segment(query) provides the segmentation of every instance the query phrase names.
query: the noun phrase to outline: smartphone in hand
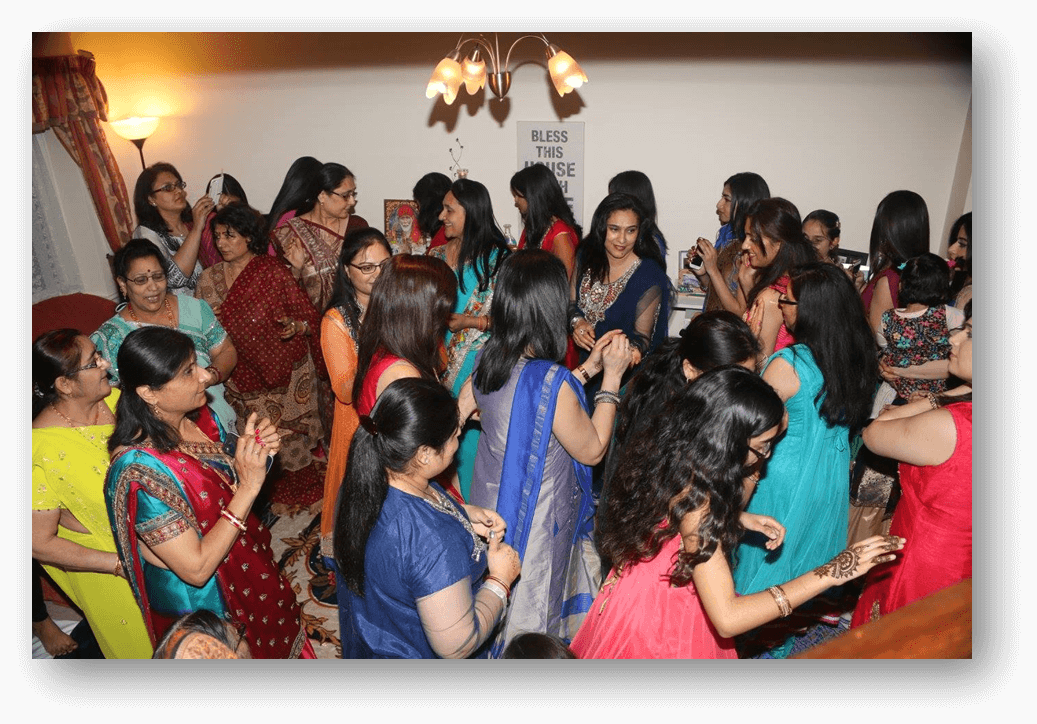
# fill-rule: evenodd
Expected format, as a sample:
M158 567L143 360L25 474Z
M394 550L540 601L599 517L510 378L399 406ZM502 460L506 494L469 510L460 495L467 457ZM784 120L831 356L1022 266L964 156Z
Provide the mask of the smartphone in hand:
M218 206L219 198L222 194L222 190L224 178L222 173L210 182L208 194L212 200L214 205Z

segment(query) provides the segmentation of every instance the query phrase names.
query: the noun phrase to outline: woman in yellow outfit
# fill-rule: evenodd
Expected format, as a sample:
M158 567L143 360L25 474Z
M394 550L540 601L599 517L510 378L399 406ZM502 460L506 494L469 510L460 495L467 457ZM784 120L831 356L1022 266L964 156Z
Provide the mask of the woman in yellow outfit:
M106 444L114 426L114 408L120 392L111 388L107 373L110 363L99 354L91 339L72 329L59 329L40 336L33 344L32 519L32 553L71 601L82 610L106 658L151 658L152 648L143 618L120 565L102 492L110 459Z

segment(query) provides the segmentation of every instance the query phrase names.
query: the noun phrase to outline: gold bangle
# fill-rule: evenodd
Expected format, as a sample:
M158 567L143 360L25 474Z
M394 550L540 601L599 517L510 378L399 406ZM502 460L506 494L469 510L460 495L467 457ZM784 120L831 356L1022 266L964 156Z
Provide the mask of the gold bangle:
M585 369L582 364L577 367L575 371L579 373L583 377L584 383L589 382L590 376L586 369Z
M768 591L774 599L782 618L788 617L792 612L792 607L785 593L779 584L769 588Z
M119 577L124 577L124 569L123 564L121 558L117 560L117 563L113 571L113 574Z

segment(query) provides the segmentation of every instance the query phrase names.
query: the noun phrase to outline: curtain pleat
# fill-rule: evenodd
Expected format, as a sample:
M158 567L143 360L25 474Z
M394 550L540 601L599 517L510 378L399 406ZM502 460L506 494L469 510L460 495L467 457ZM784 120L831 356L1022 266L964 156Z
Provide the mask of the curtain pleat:
M36 133L51 129L82 171L104 233L112 249L117 250L130 238L133 228L128 194L120 171L108 144L101 122L107 120L108 103L105 91L95 72L95 62L92 55L82 52L78 55L33 58L32 69L33 115L31 132Z

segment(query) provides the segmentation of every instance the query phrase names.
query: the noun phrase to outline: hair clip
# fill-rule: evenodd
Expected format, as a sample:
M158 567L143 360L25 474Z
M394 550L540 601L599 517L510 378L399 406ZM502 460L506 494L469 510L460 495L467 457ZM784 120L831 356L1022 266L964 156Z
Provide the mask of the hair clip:
M374 420L370 416L364 415L360 415L359 420L361 425L368 433L374 437L377 437L379 433L378 428Z
M907 265L907 261L905 261L897 266L897 271L903 271Z
M38 397L43 398L44 394L40 389L35 381L33 384L33 394Z

